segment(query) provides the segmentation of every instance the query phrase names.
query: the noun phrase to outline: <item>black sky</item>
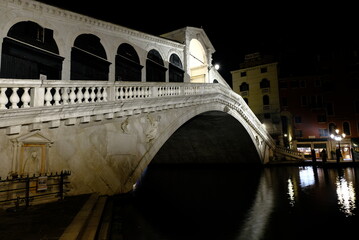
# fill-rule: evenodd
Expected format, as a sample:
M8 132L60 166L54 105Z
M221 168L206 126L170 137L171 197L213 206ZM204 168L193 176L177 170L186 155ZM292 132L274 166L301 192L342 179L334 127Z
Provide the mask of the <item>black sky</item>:
M279 52L285 52L318 51L318 49L327 49L354 37L359 29L359 20L351 13L355 10L354 6L337 4L332 6L328 5L313 5L313 2L300 2L288 1L287 5L271 1L263 2L254 1L248 2L223 1L215 2L211 1L205 2L184 1L180 2L170 1L147 1L141 2L133 0L128 2L103 0L98 1L40 0L43 2L136 30L155 35L159 35L171 31L188 26L195 27L202 27L208 36L216 51L213 56L214 62L221 65L220 74L230 83L231 77L230 71L237 70L245 54L257 51L275 55Z

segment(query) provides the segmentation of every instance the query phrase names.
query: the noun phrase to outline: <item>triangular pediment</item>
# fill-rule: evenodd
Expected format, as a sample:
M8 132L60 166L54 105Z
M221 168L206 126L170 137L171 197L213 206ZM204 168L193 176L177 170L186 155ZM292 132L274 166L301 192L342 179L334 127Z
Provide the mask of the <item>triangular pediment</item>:
M34 131L36 132L32 132L19 137L15 139L13 139L13 141L25 143L52 143L52 141L48 138L43 135L38 131Z

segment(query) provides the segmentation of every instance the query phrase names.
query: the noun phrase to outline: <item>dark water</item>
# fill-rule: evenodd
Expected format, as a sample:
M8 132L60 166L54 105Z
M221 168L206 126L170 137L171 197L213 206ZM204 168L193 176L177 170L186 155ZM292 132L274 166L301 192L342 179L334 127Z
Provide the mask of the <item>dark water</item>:
M331 167L294 166L256 167L237 165L150 165L133 193L129 196L117 196L113 198L114 202L113 219L111 231L112 235L111 239L136 240L207 240L214 239L218 240L291 239L357 239L359 228L359 218L356 199L359 191L358 178L358 167L345 167L341 168Z

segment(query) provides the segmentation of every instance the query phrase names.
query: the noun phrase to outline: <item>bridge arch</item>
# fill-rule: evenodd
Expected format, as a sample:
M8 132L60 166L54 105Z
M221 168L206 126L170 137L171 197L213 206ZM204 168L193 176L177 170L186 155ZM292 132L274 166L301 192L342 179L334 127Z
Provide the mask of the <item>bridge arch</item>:
M165 130L157 137L150 141L149 149L146 152L139 160L137 165L129 176L125 183L125 189L131 188L141 176L141 175L160 150L175 133L178 130L187 123L193 119L204 114L211 113L220 113L222 117L226 115L230 116L230 123L237 122L239 127L237 132L241 132L242 143L247 144L246 148L251 150L246 154L250 161L244 161L241 163L252 164L259 164L266 160L262 159L265 157L269 158L270 153L270 149L266 147L264 142L260 138L252 129L241 115L237 114L237 111L228 109L226 104L217 103L213 104L206 104L181 111L170 119L167 117L162 115L152 116L152 120L159 122L165 117L167 121L171 121L166 124ZM236 162L235 159L230 159L232 163ZM246 156L242 151L241 155ZM184 152L187 149L183 149Z

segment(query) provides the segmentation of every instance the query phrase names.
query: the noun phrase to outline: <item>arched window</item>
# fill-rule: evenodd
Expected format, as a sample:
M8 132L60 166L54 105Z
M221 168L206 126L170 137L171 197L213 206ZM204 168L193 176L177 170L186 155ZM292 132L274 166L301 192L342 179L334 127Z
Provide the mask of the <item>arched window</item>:
M184 76L184 72L182 63L179 57L175 54L171 54L170 58L169 67L169 82L183 82Z
M124 43L118 47L116 58L115 61L115 80L118 81L141 81L141 69L144 67L140 65L140 61L138 55L136 51L130 44Z
M157 51L153 49L151 50L150 50L147 56L146 65L146 82L165 82L166 78L165 77L165 72L168 70L164 67L164 63L161 56L158 51Z
M108 62L105 50L100 42L100 40L97 36L90 34L82 34L77 37L72 48L71 57L71 80L108 80L109 68L110 63Z
M244 91L249 91L249 84L245 82L243 82L240 86L240 90L241 92Z
M350 129L350 125L349 122L343 122L343 132L347 135L351 135Z
M269 105L269 96L268 95L264 95L263 98L263 105Z
M7 37L3 38L1 61L1 68L0 77L5 78L32 79L39 79L40 75L46 75L47 79L56 79L60 81L61 77L63 57L59 56L59 51L56 43L53 37L53 30L45 28L34 22L30 21L18 22L10 28Z
M270 83L268 79L265 78L261 80L263 81L260 82L260 88L269 88L270 87Z

